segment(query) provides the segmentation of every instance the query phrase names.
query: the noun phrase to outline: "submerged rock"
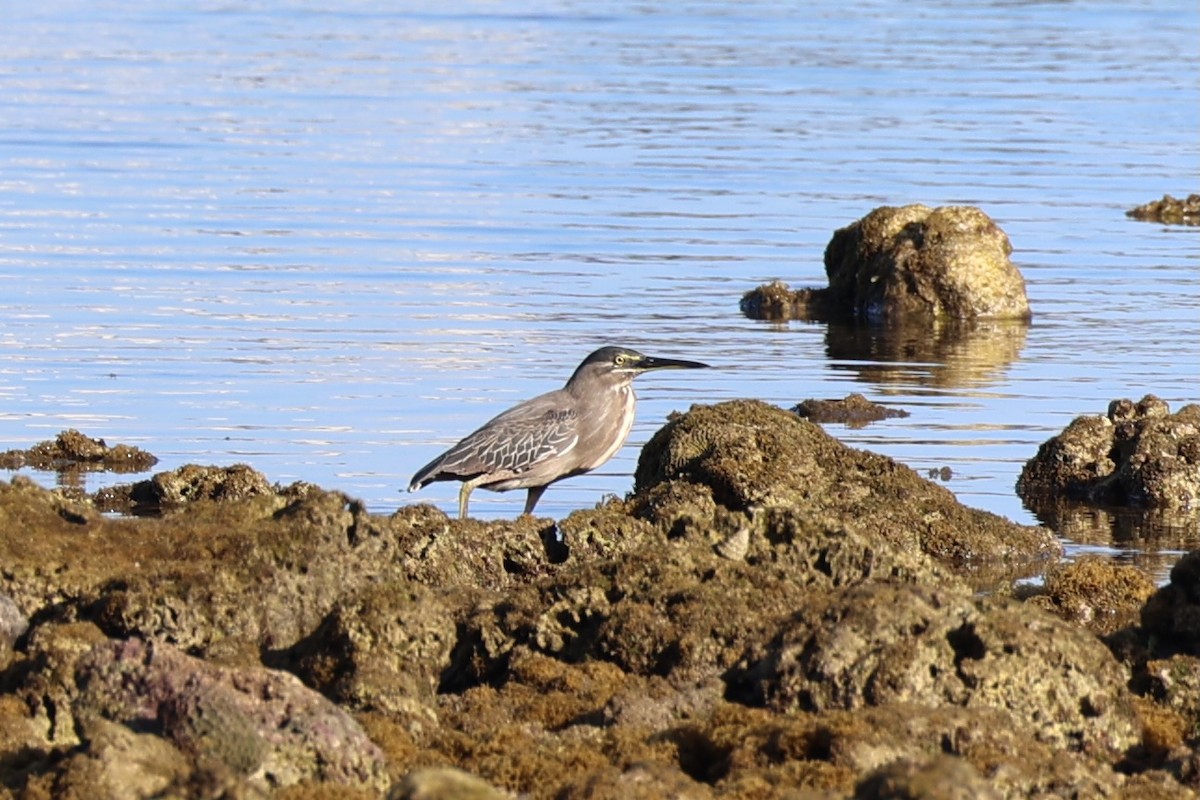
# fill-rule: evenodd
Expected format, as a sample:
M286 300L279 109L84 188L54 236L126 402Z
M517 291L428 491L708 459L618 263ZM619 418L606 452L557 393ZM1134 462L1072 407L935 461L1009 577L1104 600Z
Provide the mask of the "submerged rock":
M836 304L828 289L822 288L804 288L793 290L783 281L775 280L744 293L739 303L742 313L752 319L780 322L791 320L824 320L848 316L849 312Z
M798 416L820 423L842 423L860 427L870 422L893 418L909 417L909 412L902 409L892 408L870 401L860 393L852 393L845 398L836 400L806 399L792 409Z
M1126 216L1139 220L1157 222L1167 224L1200 225L1200 194L1190 194L1187 198L1180 200L1166 193L1160 200L1152 201L1127 211Z
M1200 404L1188 404L1172 414L1165 402L1149 394L1136 404L1127 399L1111 401L1106 415L1081 416L1072 421L1062 433L1042 444L1037 454L1026 463L1017 482L1017 492L1034 508L1062 496L1100 504L1197 510L1200 506Z

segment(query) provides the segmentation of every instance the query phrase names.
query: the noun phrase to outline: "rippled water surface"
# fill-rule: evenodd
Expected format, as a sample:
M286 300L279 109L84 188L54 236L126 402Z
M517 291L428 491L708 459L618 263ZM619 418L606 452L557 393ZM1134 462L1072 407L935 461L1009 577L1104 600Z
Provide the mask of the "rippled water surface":
M1151 199L1200 189L1200 8L1189 2L663 3L581 2L340 4L331 12L303 3L48 2L9 8L0 43L0 448L26 447L67 427L150 449L167 469L186 463L250 463L276 481L306 480L353 494L381 512L420 498L452 511L458 484L435 484L414 497L398 494L419 465L510 403L560 385L585 353L609 341L714 364L708 373L661 373L641 378L639 418L629 445L601 471L551 487L538 510L557 517L629 489L639 447L675 408L750 396L783 405L856 391L913 413L862 429L830 428L843 441L890 455L920 470L950 466L949 486L964 502L1032 523L1012 488L1023 462L1079 413L1102 413L1111 399L1154 393L1175 406L1200 399L1200 254L1196 230L1129 221L1123 211ZM886 336L816 324L751 322L737 310L741 293L777 277L795 286L824 284L822 253L831 233L879 205L977 204L1009 234L1035 310L1032 326L992 325L964 341L917 333ZM1200 545L1195 519L1144 521L1091 512L1056 522L1075 553L1097 551L1144 563L1161 575L1182 549ZM517 515L524 495L477 492L471 508L482 517ZM88 489L129 476L90 476Z

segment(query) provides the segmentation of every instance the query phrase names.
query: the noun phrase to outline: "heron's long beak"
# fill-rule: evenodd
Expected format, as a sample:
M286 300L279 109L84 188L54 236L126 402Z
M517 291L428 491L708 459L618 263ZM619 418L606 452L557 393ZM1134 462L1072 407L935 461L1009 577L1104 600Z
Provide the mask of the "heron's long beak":
M647 356L637 364L637 368L644 371L663 369L686 369L709 368L708 364L692 361L664 358L651 357Z

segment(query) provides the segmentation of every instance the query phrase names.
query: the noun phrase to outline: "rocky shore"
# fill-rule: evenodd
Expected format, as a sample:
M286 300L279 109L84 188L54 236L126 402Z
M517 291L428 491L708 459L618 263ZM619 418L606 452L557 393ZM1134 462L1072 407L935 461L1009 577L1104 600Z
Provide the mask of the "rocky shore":
M631 496L553 520L531 517L491 523L454 520L427 504L372 516L354 499L303 483L281 488L248 467L185 467L105 494L104 502L139 509L139 517L102 514L94 499L71 499L20 476L0 485L0 798L879 798L1191 798L1200 779L1196 742L1200 705L1200 552L1183 557L1163 588L1134 568L1087 560L1063 565L1054 534L961 506L949 492L889 459L843 446L807 419L763 403L741 401L694 408L670 422L643 448ZM1045 575L1042 585L1014 589L1014 577Z

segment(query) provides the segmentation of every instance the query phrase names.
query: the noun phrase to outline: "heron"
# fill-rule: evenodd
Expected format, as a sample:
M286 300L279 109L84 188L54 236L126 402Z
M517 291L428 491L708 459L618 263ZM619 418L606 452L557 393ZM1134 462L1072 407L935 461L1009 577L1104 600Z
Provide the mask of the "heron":
M628 347L606 346L591 353L578 366L562 388L529 399L499 414L416 472L407 490L413 492L432 482L456 480L463 482L459 494L459 518L467 519L470 494L476 487L499 492L522 488L528 490L523 514L531 514L547 487L555 482L594 470L608 461L624 444L634 424L636 398L631 384L638 375L654 370L708 368L706 363L648 356Z

